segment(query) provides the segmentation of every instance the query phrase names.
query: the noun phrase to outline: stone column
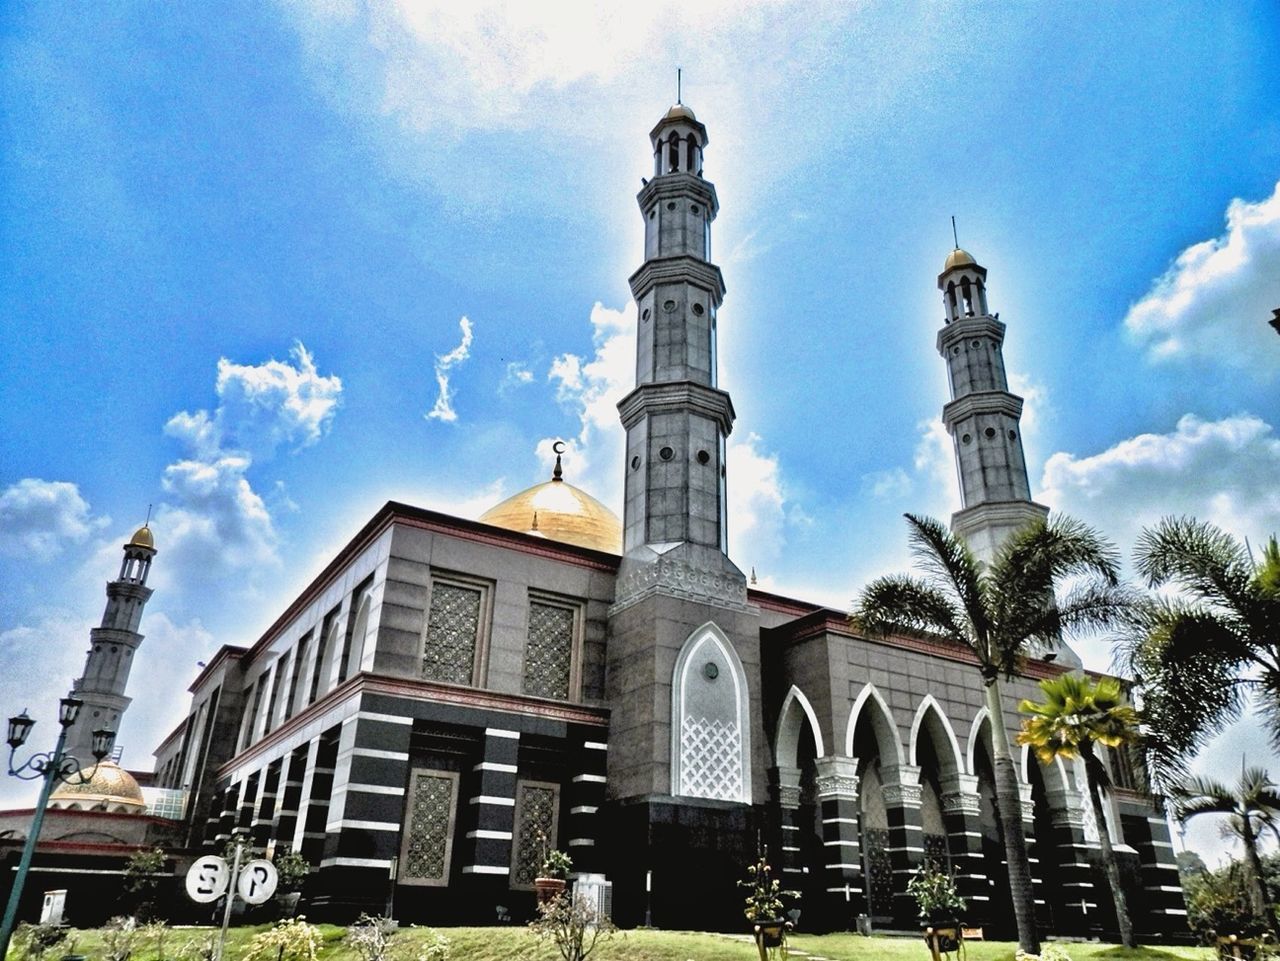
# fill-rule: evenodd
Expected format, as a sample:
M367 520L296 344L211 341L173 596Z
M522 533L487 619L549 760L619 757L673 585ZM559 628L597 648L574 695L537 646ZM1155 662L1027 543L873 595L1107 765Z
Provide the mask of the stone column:
M802 826L800 822L800 784L801 770L797 768L779 766L769 769L770 805L770 826L776 825L777 854L772 860L781 868L785 888L796 890L802 886L803 868L801 852Z
M1032 787L1029 783L1019 781L1022 824L1031 877L1033 893L1034 913L1039 926L1046 929L1051 926L1054 915L1048 902L1050 892L1040 855L1041 847L1035 831L1034 818L1035 814Z
M282 762L278 760L269 764L262 775L261 786L254 808L254 815L250 825L250 834L254 847L262 851L270 840L275 816L277 795L280 779Z
M303 779L310 747L304 746L291 752L284 757L275 822L272 831L278 850L283 848L296 849L295 838L299 819L298 815L302 796Z
M607 743L602 739L607 735L604 729L593 729L585 733L578 733L579 742L570 744L571 756L576 770L568 786L568 801L569 811L567 837L568 852L573 859L574 873L604 873L604 864L597 843L600 839L600 822L599 811L604 801L607 781Z
M1150 813L1141 821L1136 817L1129 817L1128 823L1135 826L1145 822L1146 829L1140 833L1144 836L1131 838L1139 859L1143 891L1141 906L1130 906L1135 926L1140 930L1167 936L1171 933L1185 934L1187 927L1187 912L1167 819L1153 798L1154 813Z
M823 829L825 892L832 919L836 927L851 930L856 927L857 916L865 912L859 832L857 759L848 757L834 756L815 760L817 800L821 810Z
M889 844L887 848L893 874L893 913L895 927L911 929L916 923L918 910L915 901L906 891L907 882L924 861L924 849L921 806L920 766L903 764L895 767L882 767L883 793L889 825Z
M472 796L466 799L469 808L462 871L467 877L468 888L474 892L476 899L485 902L486 910L477 907L476 916L493 919L493 905L505 902L509 890L520 735L517 731L487 727L484 732L483 759L472 768L476 774Z
M958 893L965 899L969 906L971 923L980 926L990 922L990 882L984 856L981 823L981 800L977 775L957 774L952 780L952 789L943 793L941 800L943 819L946 826Z
M1094 883L1091 853L1095 845L1088 841L1085 831L1085 800L1077 792L1060 789L1047 790L1053 825L1053 836L1050 842L1054 845L1058 863L1057 877L1048 880L1048 891L1056 921L1056 933L1073 936L1088 936L1096 926L1098 915L1098 901Z

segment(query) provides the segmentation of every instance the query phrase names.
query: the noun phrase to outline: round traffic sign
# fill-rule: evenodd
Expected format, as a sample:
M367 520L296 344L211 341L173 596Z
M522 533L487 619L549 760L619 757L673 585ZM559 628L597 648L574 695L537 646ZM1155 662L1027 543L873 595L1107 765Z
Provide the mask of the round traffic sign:
M270 861L263 859L255 859L242 866L237 885L238 893L247 904L261 904L271 898L277 888L278 876L276 868Z
M188 895L196 902L203 903L213 902L222 896L227 890L230 871L224 858L214 855L206 855L196 860L191 866L186 876L185 884Z

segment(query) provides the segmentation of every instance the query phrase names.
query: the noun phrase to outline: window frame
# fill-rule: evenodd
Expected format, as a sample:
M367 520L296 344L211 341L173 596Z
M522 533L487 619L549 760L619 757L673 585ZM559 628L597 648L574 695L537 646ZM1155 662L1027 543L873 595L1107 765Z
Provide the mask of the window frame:
M402 822L403 826L399 855L400 870L396 880L396 884L426 887L448 887L451 878L455 836L458 823L460 772L428 768L414 768L410 770L405 798L405 809ZM415 783L419 776L439 777L451 781L451 798L444 852L444 872L442 878L416 878L407 874L409 862L408 854L412 833L412 807Z
M586 602L579 598L573 598L530 588L527 597L524 622L524 643L522 649L520 688L522 695L558 700L541 694L531 694L525 690L529 657L530 623L534 604L569 610L573 616L568 685L568 692L565 701L569 703L580 703L582 699L582 682L585 641L585 618Z
M493 581L455 572L431 569L423 614L423 626L420 634L417 655L417 677L423 681L476 688L486 686L487 678L493 617L492 612L495 585ZM431 606L436 584L480 592L480 599L476 630L475 647L470 681L462 685L425 676L424 664L431 623Z
M513 816L511 855L509 866L509 885L512 890L527 891L536 890L533 882L525 883L517 880L518 865L521 837L521 819L523 814L525 793L523 789L527 787L551 789L554 797L551 829L546 843L549 850L557 847L560 827L560 811L562 800L561 784L555 782L518 778L516 783Z

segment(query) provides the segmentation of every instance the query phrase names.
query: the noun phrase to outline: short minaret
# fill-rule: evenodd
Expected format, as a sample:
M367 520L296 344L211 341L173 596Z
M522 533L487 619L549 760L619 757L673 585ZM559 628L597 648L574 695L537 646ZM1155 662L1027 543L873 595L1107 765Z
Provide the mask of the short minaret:
M119 577L107 585L107 602L100 626L91 631L90 644L83 676L73 683L73 693L84 702L77 721L68 731L67 752L84 762L93 763L91 744L93 730L104 728L119 732L122 715L132 700L124 694L135 653L144 638L138 631L144 607L153 591L145 585L156 551L150 526L144 525L135 532L123 549L124 555Z
M708 142L706 129L687 106L677 103L649 134L654 154L653 176L636 197L645 223L645 262L629 280L638 310L636 388L618 405L626 436L623 568L619 579L618 602L622 605L648 592L670 588L745 604L745 578L727 558L725 446L735 417L729 394L717 388L717 311L726 292L720 270L710 260L710 226L719 209L715 187L703 177L703 153Z
M938 280L946 313L945 323L937 338L937 348L947 363L951 400L943 409L943 420L953 440L963 508L952 516L952 531L964 538L978 558L989 561L1007 536L1031 520L1047 516L1049 509L1032 501L1020 432L1023 399L1009 392L1002 352L1005 327L987 308L986 271L968 252L957 247L947 258Z

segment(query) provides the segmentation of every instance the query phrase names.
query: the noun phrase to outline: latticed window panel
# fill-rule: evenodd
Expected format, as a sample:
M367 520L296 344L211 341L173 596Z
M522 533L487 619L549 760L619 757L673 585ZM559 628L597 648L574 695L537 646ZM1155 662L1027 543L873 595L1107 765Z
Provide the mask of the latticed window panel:
M574 611L569 608L531 601L523 684L524 694L561 699L569 698L574 638Z
M518 786L516 835L513 855L512 886L531 886L539 873L546 849L555 848L558 807L558 788L554 785L520 781Z
M430 606L422 666L422 675L425 679L468 685L472 682L483 595L481 590L450 584L437 582L432 585Z
M680 791L683 795L725 800L738 801L743 797L742 736L737 726L715 719L698 718L686 716L682 724L680 745L681 775Z
M869 828L863 831L862 837L866 890L870 915L884 917L893 915L893 871L891 858L888 850L889 840L889 833L887 829Z
M431 884L446 884L448 880L452 845L452 829L456 795L457 775L447 772L415 771L411 783L403 847L401 880L406 883Z

